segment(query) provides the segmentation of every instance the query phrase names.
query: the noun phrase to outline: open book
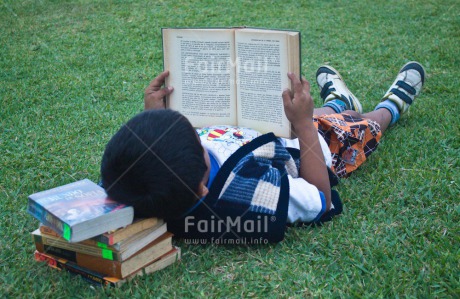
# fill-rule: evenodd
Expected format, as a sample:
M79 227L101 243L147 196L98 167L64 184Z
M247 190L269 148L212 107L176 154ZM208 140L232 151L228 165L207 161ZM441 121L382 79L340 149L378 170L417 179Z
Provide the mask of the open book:
M171 72L166 84L175 87L174 91L166 101L166 107L179 111L188 118L196 128L211 125L232 125L252 128L262 133L273 132L276 136L292 138L291 125L285 115L282 98L283 89L291 87L287 72L294 72L300 79L300 32L245 28L185 29L162 28L163 40L164 68Z

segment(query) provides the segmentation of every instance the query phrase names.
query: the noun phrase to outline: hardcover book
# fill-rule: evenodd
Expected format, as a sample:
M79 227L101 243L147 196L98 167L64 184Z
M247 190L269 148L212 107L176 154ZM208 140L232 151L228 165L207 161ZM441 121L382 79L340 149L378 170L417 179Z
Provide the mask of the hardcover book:
M72 274L81 276L82 278L91 283L101 286L109 286L118 287L127 281L137 276L152 273L163 269L181 259L181 253L180 248L174 246L171 250L136 272L124 279L115 277L111 277L99 272L94 271L62 258L57 257L37 251L34 252L34 257L36 261L45 262L52 268L60 270L65 270Z
M54 230L66 240L70 242L78 242L104 233L108 231L114 230L132 223L134 214L133 208L116 202L108 198L104 189L87 179L30 195L28 201L28 212L42 223L50 227Z
M166 107L179 111L189 119L194 127L203 127L209 125L230 125L248 127L264 133L273 132L276 136L292 138L291 124L285 116L282 95L283 90L291 86L287 76L287 72L294 72L300 79L300 32L247 28L218 28L188 29L162 28L163 41L164 69L171 71L166 84L174 87L174 91L166 100Z

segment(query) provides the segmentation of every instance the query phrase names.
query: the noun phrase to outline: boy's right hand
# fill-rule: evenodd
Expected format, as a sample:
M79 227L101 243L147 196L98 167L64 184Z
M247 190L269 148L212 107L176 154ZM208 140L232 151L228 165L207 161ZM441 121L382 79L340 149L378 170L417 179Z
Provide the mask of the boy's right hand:
M145 110L156 109L165 109L164 97L172 93L174 89L171 86L162 88L165 82L165 80L169 75L169 71L164 71L158 75L155 79L153 79L149 85L145 90L144 97L144 106Z
M287 118L292 124L294 128L299 127L304 127L313 121L312 120L314 106L312 98L310 94L310 85L308 81L303 78L301 82L296 75L292 73L288 73L288 76L291 81L293 88L293 92L289 89L284 90L282 95L283 99L285 113Z

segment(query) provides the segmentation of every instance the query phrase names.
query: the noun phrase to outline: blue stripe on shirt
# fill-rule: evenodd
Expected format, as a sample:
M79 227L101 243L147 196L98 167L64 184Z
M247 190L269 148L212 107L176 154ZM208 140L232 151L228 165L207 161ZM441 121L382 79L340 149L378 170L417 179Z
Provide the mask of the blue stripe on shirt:
M213 154L208 151L209 156L210 160L210 168L211 166L207 187L209 190L215 177L220 168L220 167L216 159Z
M322 206L321 210L317 216L313 221L313 222L317 222L321 219L322 215L326 212L326 199L324 193L322 191L318 191L320 196Z
M208 151L209 156L210 160L210 171L208 180L206 188L207 186L208 190L211 187L212 183L220 168L220 167L215 157ZM201 197L199 201L182 215L181 218L187 215L188 214L201 204L205 197Z

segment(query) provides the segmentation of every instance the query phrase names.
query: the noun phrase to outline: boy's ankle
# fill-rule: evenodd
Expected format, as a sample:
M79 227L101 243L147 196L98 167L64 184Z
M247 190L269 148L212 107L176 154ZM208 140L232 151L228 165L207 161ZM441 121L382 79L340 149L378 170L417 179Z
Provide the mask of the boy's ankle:
M374 111L380 109L386 109L390 112L391 116L391 120L389 126L391 126L395 124L400 118L400 111L398 107L395 103L388 99L381 102L375 107Z
M334 110L335 113L341 113L346 110L349 110L349 108L345 102L340 99L337 98L329 101L325 103L322 107L328 107Z

